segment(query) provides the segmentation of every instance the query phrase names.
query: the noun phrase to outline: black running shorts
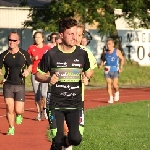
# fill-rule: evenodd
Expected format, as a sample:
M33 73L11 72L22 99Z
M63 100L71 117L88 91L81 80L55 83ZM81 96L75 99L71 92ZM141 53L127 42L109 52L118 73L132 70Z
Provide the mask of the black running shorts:
M24 102L25 100L25 85L13 85L7 82L5 82L3 86L3 92L4 98L13 98L15 102L16 101L20 101Z

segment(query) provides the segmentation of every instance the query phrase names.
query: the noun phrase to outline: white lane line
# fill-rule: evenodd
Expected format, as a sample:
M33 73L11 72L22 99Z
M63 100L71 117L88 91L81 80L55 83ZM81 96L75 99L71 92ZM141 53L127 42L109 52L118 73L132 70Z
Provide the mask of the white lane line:
M0 118L5 117L7 116L5 115L1 115Z
M25 102L26 104L26 101L31 102L36 102L33 100L25 100ZM6 104L4 103L0 103L1 104Z

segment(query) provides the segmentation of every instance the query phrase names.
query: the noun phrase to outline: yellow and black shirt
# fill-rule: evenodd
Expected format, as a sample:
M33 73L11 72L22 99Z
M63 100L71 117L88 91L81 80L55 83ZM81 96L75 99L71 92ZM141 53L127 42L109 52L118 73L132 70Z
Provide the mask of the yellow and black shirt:
M59 46L56 46L42 56L43 57L39 64L38 68L37 72L38 71L44 74L47 72L50 72L52 76L53 73L57 74L59 78L59 82L51 86L51 90L50 107L67 108L73 108L82 107L82 89L81 76L82 72L86 72L90 69L90 65L87 52L80 47L79 46L75 46L73 51L71 53L67 53L62 50L61 50Z
M19 49L19 51L17 53L13 54L8 51L10 50L7 50L0 54L0 68L1 70L4 64L5 70L4 80L5 78L7 83L8 81L9 83L15 85L25 84L25 79L22 75L22 72L23 74L25 68L27 67L25 66L28 66L32 64L29 54L25 50Z

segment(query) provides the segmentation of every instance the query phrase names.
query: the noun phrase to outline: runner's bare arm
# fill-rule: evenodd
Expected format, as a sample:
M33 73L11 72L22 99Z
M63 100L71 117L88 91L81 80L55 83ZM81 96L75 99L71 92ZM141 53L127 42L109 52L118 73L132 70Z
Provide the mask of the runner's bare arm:
M33 64L29 65L27 69L29 73L32 71L32 65Z
M24 69L24 71L22 75L26 77L27 77L32 70L32 65L33 64L29 65L27 69Z
M93 76L93 72L95 72L91 69L87 70L89 71L84 72L84 75L89 79ZM82 73L82 75L83 75L83 74Z
M94 71L91 69L87 71L82 73L82 80L81 78L82 82L83 83L85 84L83 85L88 85L90 78L92 78Z
M120 50L117 50L117 56L118 56L120 60L120 64L119 71L122 72L122 70L124 63L124 58Z
M1 68L0 70L0 76L2 76L3 75L2 70Z
M57 82L58 82L59 79L56 74L53 74L51 77L46 75L47 74L42 74L41 72L37 72L35 75L35 80L36 80L43 83L51 83L53 85Z

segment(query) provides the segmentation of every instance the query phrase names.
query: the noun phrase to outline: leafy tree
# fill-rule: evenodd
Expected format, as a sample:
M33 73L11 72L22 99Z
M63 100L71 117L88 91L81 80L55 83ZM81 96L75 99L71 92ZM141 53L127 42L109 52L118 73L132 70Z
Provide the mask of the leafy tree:
M62 18L67 17L73 17L77 18L83 23L87 23L91 24L95 23L92 21L98 22L98 27L97 25L98 32L102 35L108 35L113 38L117 41L117 47L122 50L121 47L119 40L118 34L116 28L115 20L121 17L124 17L128 22L128 23L131 27L138 28L138 27L149 28L150 24L150 17L148 13L148 10L150 6L150 0L97 0L52 0L51 3L47 3L47 4L41 7L35 8L31 8L31 10L29 16L30 20L25 21L24 24L25 27L31 26L34 29L41 28L48 31L57 31L58 27L58 23ZM114 15L114 11L115 7L117 9L122 9L123 13L119 15ZM139 19L137 23L135 19Z
M40 7L32 7L29 15L30 21L28 20L24 22L24 26L26 27L30 26L34 29L41 28L52 31L52 30L56 31L57 29L59 20L65 17L78 17L81 22L86 23L93 24L93 21L99 22L98 27L98 31L103 35L107 35L108 33L112 33L117 30L116 29L115 20L123 16L127 19L130 26L136 28L138 27L149 28L150 22L150 17L147 12L147 11L150 7L150 0L97 0L65 0L52 0L51 2L44 5ZM117 10L118 8L123 10L123 14L114 16L114 11L115 7ZM27 0L20 0L22 6L23 6L27 5ZM140 21L139 23L135 22L135 18L139 19Z

